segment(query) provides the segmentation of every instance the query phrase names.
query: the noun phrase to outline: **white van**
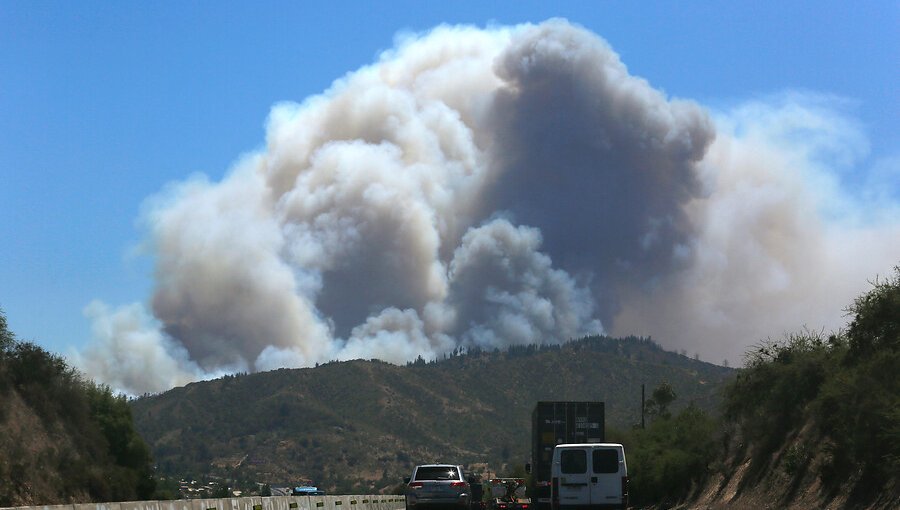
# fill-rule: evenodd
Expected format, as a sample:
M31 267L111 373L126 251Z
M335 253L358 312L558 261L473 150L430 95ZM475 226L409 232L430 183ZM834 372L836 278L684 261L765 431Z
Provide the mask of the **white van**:
M578 510L625 509L628 504L628 477L623 445L614 443L587 443L583 444L559 444L554 448L551 469L551 501L553 510Z

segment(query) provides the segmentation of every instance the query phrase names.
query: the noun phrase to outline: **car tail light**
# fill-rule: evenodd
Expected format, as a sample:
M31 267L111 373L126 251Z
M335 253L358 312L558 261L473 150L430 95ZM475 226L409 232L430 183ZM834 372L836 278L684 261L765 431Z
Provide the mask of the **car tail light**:
M527 504L522 504L521 507L523 510L527 510L529 507L529 505Z
M466 482L459 481L455 481L450 484L451 487L464 487L466 484Z
M418 482L410 482L409 485L410 488L418 488L423 486L424 485L423 482L416 481Z
M623 502L627 507L628 497L628 491L629 477L627 476L623 476L621 480L622 480L622 492Z

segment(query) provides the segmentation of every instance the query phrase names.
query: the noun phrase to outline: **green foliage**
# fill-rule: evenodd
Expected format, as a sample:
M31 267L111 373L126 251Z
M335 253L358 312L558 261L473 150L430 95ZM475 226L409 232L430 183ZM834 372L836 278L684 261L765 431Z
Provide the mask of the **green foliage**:
M163 477L156 481L156 488L153 494L149 499L156 501L174 500L180 498L180 482L176 479Z
M789 447L785 453L782 468L788 475L793 476L799 473L800 471L808 462L810 454L810 450L808 446L804 444L794 444Z
M109 388L96 385L86 380L60 356L48 352L33 343L18 341L8 329L5 316L0 311L0 403L5 410L16 402L25 414L31 413L40 424L37 431L18 427L0 428L0 506L10 506L19 500L46 504L90 498L94 501L123 501L149 498L155 493L149 449L134 429L130 408L124 397L113 395ZM13 465L6 465L2 459L17 459ZM22 449L24 443L32 444L30 448ZM35 492L35 487L43 487L43 492ZM3 476L8 468L11 476Z
M1 307L0 309L0 357L5 357L8 351L14 342L15 341L15 337L12 332L8 330L8 326L7 319Z
M771 454L785 439L788 432L802 423L809 404L818 394L827 375L833 372L840 364L842 345L839 338L831 337L827 341L819 334L809 332L802 334L789 336L784 343L765 342L747 354L746 366L724 390L724 413L726 418L732 421L740 422L745 436L757 445L759 457Z
M816 425L817 440L826 450L826 460L816 467L826 489L832 490L849 482L855 484L859 497L875 494L888 483L897 486L900 469L900 375L900 267L896 267L894 277L875 281L871 290L855 300L848 310L852 317L847 331L827 336L811 332L788 336L784 342L766 342L748 353L745 367L726 388L724 394L725 418L738 425L753 447L752 453L758 465L763 465L774 451L805 424L811 422ZM798 474L809 453L803 446L792 446L785 453L782 468L791 475Z
M853 316L846 334L843 362L824 385L815 407L823 432L832 442L832 462L825 467L826 479L840 480L856 472L862 472L860 483L861 490L873 490L890 481L897 483L897 475L900 471L900 380L897 376L900 372L900 266L893 277L886 280L876 281L870 291L856 300L849 310Z
M659 417L668 418L670 415L668 408L669 405L676 400L677 395L672 387L667 381L663 381L653 392L650 399L645 402L645 409L648 414L653 417Z
M149 448L135 430L130 407L124 395L114 395L109 387L88 382L84 386L93 418L102 432L108 446L108 452L119 466L118 475L122 480L121 484L125 487L133 487L134 494L129 496L139 499L149 499L156 489L151 469L152 461Z
M900 266L896 266L892 277L885 279L876 279L871 290L867 293L857 298L848 310L853 316L847 334L850 350L847 359L849 363L863 362L883 352L900 352Z
M710 471L709 467L719 452L717 439L718 422L696 406L690 405L675 416L660 415L645 429L636 428L626 432L611 430L609 436L610 440L621 442L625 447L630 481L630 501L636 505L670 505L685 499L692 488L703 481Z

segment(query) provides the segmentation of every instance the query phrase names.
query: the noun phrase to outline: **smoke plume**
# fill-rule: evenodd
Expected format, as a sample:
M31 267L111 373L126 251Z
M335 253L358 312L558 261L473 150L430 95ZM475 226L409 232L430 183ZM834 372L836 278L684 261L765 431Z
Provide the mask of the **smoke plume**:
M265 148L241 159L219 183L200 176L170 186L145 204L146 243L155 260L155 285L148 312L139 304L114 309L95 301L85 311L94 324L94 339L77 361L91 375L129 393L155 391L228 372L306 366L334 359L377 358L393 362L436 357L458 348L557 343L597 333L651 335L666 347L700 353L705 360L737 359L748 345L799 327L839 327L840 310L875 274L888 271L900 252L900 225L895 192L866 196L842 191L839 174L865 157L865 138L831 98L792 96L747 105L728 112L713 112L689 100L672 99L630 73L605 40L561 19L540 24L490 29L441 26L426 34L405 37L375 63L345 76L320 95L274 106L268 120ZM880 182L897 167L896 161L882 164Z

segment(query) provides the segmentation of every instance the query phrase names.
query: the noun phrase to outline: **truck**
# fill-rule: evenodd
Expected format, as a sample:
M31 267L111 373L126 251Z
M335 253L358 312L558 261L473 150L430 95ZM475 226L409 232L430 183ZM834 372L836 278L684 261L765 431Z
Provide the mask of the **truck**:
M594 401L538 401L532 413L532 456L531 463L526 465L526 471L532 474L534 481L534 489L532 493L532 501L536 510L551 510L551 471L554 449L558 444L574 444L601 443L605 441L605 411L604 402Z
M528 510L531 506L531 499L526 497L526 481L522 478L494 478L489 480L491 498L488 506L488 510Z

